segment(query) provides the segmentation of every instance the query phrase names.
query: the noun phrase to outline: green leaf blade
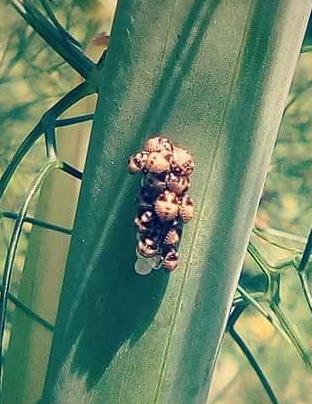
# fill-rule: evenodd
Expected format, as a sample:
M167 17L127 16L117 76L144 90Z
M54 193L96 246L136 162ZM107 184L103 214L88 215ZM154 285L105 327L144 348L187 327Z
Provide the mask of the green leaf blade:
M168 1L164 3L120 1L111 42L103 72L103 77L67 268L43 403L128 403L172 403L187 404L204 402L246 249L255 213L302 39L309 8L308 1L301 1L299 8L291 2L215 1L185 2ZM185 229L181 245L179 270L169 276L162 272L156 272L145 278L134 273L135 251L135 236L132 222L135 211L134 199L139 187L139 180L126 174L126 163L129 156L142 146L145 139L157 132L166 134L174 141L192 151L196 164L191 193L196 202L196 217Z

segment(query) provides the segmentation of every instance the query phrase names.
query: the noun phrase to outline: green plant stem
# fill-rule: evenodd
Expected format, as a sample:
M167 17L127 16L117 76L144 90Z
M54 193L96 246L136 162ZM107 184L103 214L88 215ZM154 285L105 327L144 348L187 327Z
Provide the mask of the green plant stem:
M50 121L50 118L56 118L63 113L74 104L86 96L90 95L94 92L88 84L87 82L83 82L74 88L46 112L39 122L21 144L6 168L0 180L0 201L9 182L22 159L26 155L33 145L42 135L44 130L43 125L43 121Z
M42 184L44 180L51 171L58 167L58 160L50 161L41 169L39 174L29 189L29 190L21 207L18 218L16 219L10 242L8 248L4 269L2 281L2 287L0 299L0 358L2 358L3 350L3 340L8 297L13 266L18 243L22 229L24 218L26 217L29 206L32 199ZM0 368L0 380L2 376L2 365Z
M1 177L0 182L0 201L6 188L8 184L19 164L23 158L42 134L41 122L40 121L24 140L18 148L12 159L10 161Z
M292 343L303 362L312 374L312 366L310 354L308 353L306 349L303 345L299 337L294 330L289 321L281 309L279 305L275 303L271 303L271 308L273 312L276 316L280 323L283 329Z
M306 272L298 272L298 274L301 284L304 296L310 310L310 311L312 315L312 296L308 281L307 277Z
M306 268L309 262L311 254L312 248L312 227L311 227L304 250L302 256L301 260L298 266L297 271L300 272L306 271Z
M292 98L286 105L284 110L284 114L290 109L292 105L298 101L301 97L307 94L312 88L312 81L308 81L310 82L306 83L305 87L292 97Z
M268 242L269 243L273 246L277 247L281 249L293 252L300 252L300 250L296 248L288 247L278 243L272 239L269 235L255 228L254 227L253 232L254 234L263 240Z
M255 372L264 389L272 404L279 404L278 400L268 380L254 356L243 340L234 328L230 328L229 332L231 336L236 343L242 351L245 356Z
M265 275L267 283L267 290L269 290L270 286L271 280L267 267L263 261L262 257L254 246L250 240L247 249L247 251L256 263L264 275Z
M310 260L312 248L312 228L311 228L305 247L303 251L301 259L298 266L297 267L297 272L301 283L302 291L311 313L312 313L312 298L311 289L310 289L307 276L308 266Z
M40 0L47 14L51 21L54 25L66 39L70 40L74 45L80 48L81 48L81 44L67 31L64 28L60 22L59 22L51 8L48 0Z
M88 58L85 55L81 50L70 41L66 39L56 27L45 18L43 14L38 11L30 1L26 0L10 0L10 2L17 11L38 34L51 46L53 50L57 53L84 78L88 78L96 69L96 65Z
M63 161L61 163L60 169L70 175L79 180L82 180L83 174L82 172L78 170L74 167L67 163Z
M266 234L269 236L273 236L282 237L287 239L291 241L298 242L304 244L306 240L305 239L305 238L296 234L291 233L280 230L273 228L267 228L266 230Z
M288 268L289 267L293 267L294 265L294 260L292 259L287 259L276 264L271 264L260 254L258 250L250 240L247 250L256 262L262 271L267 274L270 272L280 272L280 270L284 270Z
M72 230L68 228L50 223L40 220L37 219L32 217L27 216L24 218L24 222L32 224L36 226L44 228L65 234L70 235L72 234ZM6 211L1 211L1 216L6 218L15 220L19 217L18 213Z
M234 326L244 311L248 306L248 302L244 301L244 304L233 306L234 308L231 313L228 320L227 326L227 330L234 327Z
M274 321L272 317L262 306L257 300L253 298L249 292L244 288L242 286L238 285L237 288L238 292L243 296L243 298L265 317L271 324L275 326Z
M8 300L10 301L19 309L25 314L30 317L49 331L53 332L54 330L54 325L53 325L45 319L36 313L25 305L16 297L12 294L13 293L8 292ZM4 289L3 288L1 284L0 286L0 290Z
M93 112L92 114L88 114L75 117L60 119L56 120L55 123L55 127L64 127L76 124L82 123L88 121L93 120L94 116Z
M248 303L252 305L261 315L263 315L266 320L270 322L275 329L286 339L288 340L288 336L287 335L283 329L276 321L274 317L266 310L264 308L258 301L251 296L251 294L246 291L242 286L238 285L237 289L238 291Z
M49 120L46 116L43 122L44 132L45 136L46 152L48 159L55 159L57 155L57 148L56 141L55 126L54 121L55 123L55 119L53 115L49 115Z

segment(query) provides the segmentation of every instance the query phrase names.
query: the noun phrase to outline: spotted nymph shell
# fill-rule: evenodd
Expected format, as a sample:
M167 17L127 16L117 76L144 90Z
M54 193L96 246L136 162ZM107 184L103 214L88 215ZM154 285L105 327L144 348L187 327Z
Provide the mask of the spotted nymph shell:
M164 193L160 194L156 200L155 205L155 211L158 217L161 219L166 221L175 219L178 216L179 212L179 201L175 193L166 190Z
M159 151L157 152L151 152L148 157L145 164L145 169L153 173L158 173L167 172L170 170L170 166L172 159L172 153L167 151Z
M151 210L147 210L143 212L140 215L134 219L134 223L136 226L139 232L143 233L148 231L149 227L148 226L151 221L152 221L153 217L153 213Z
M145 223L138 217L137 217L134 219L134 223L137 229L140 233L143 233L148 231L148 227L146 223Z
M181 217L183 221L188 221L192 219L194 215L194 203L192 198L188 195L184 195L181 201L179 209L179 214Z
M166 254L163 261L163 265L168 271L172 271L175 270L178 264L178 253L176 250L172 249Z
M131 173L136 173L141 171L144 169L149 153L144 151L140 152L139 152L132 156L130 158L128 162L128 171Z
M166 174L157 174L149 172L145 175L144 184L145 184L152 188L155 188L159 190L160 191L164 191L167 185L165 181L164 176Z
M164 243L168 245L174 245L179 243L180 239L180 232L178 232L178 230L174 228L171 228L166 234L164 238Z
M190 185L190 180L188 176L179 176L172 172L171 172L166 175L165 181L169 190L176 193L177 195L181 195L189 189Z
M158 251L158 246L155 240L152 239L148 237L141 237L138 242L138 246L137 247L139 252L143 257L150 258L156 256Z
M179 147L174 147L173 156L172 167L173 169L176 174L185 176L186 175L190 175L193 171L194 167L194 163L193 158L190 152L186 150Z
M142 172L141 181L141 188L136 198L137 206L137 214L134 220L136 231L137 246L136 250L137 258L135 265L135 271L141 275L146 275L155 269L165 268L168 272L175 270L178 265L178 247L181 239L184 223L192 219L194 215L194 203L191 197L186 194L190 186L190 177L194 168L194 162L191 153L182 147L176 146L166 137L153 134L153 137L146 141L142 150L131 156L128 162L128 169L130 173Z
M147 152L164 151L168 151L172 153L173 151L173 146L172 142L168 139L163 137L158 136L150 139L145 143L144 150L149 151Z

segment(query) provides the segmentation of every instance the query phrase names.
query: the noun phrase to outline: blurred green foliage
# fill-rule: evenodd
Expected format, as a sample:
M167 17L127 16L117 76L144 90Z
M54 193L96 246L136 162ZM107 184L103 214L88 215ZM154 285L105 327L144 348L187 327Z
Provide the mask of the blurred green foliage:
M311 197L312 193L312 53L301 54L273 156L255 224L284 245L302 248L311 225L312 211ZM72 88L78 77L22 20L9 5L0 3L0 15L5 16L0 26L0 126L1 139L0 146L0 174L4 169L17 147L47 108ZM255 353L267 374L283 404L308 404L310 400L309 388L311 377L297 356L292 346L279 337L271 325L250 307L239 321L239 330ZM246 360L227 335L224 341L222 351L216 371L210 403L219 404L235 403L262 404L268 402L264 392ZM101 25L103 30L108 29L111 13L102 7L104 2L96 0L53 2L56 14L64 25L85 47ZM303 299L299 282L291 268L285 268L282 282L281 297L284 310L310 351L312 344L311 315ZM14 211L18 209L30 181L38 171L44 159L44 145L40 141L21 165L6 193L1 209ZM248 289L262 290L265 280L253 260L247 255L242 281ZM16 294L23 265L31 225L26 223L15 262L12 292ZM260 246L261 252L269 262L278 262L294 254L275 247L264 241ZM4 261L9 237L12 230L12 221L1 219L0 260ZM9 328L11 312L8 312L8 324ZM35 203L29 213L34 213Z
M311 152L312 132L312 116L311 112L312 102L312 58L311 53L303 53L299 60L284 117L279 133L278 141L274 152L271 166L265 186L260 209L266 212L268 219L268 226L284 230L304 236L308 234L311 225L312 211L311 196L312 180L312 156Z
M254 226L261 229L277 243L285 248L278 248L266 242L258 242L257 247L261 254L269 263L274 265L288 259L292 259L297 252L302 249L311 228L312 216L312 159L311 155L312 145L312 53L305 53L300 56L278 137ZM251 307L243 314L238 323L238 330L259 361L282 404L307 404L311 402L310 393L311 375L297 356L293 346L285 341L262 316ZM270 403L246 359L234 344L230 336L226 335L215 374L213 387L209 404L226 404L230 402L236 403L261 404ZM312 335L311 314L304 299L299 280L293 268L286 266L279 271L282 275L280 294L282 309L310 354L312 346ZM240 282L249 290L262 291L266 286L266 279L252 258L247 254Z
M23 20L10 5L0 2L0 15L3 16L0 28L0 129L1 136L0 149L0 176L17 148L25 137L36 124L44 112L73 87L79 81L79 77ZM93 18L94 8L84 10L73 1L53 2L53 7L59 20L80 42L83 48L88 44L102 23L103 31L109 26L111 17L104 14L102 22ZM45 158L45 146L43 141L39 140L20 165L10 184L3 198L1 207L2 211L18 211L30 183L38 172ZM21 273L23 268L31 225L26 223L23 227L23 234L20 240L17 255L15 260L11 292L17 294ZM2 217L0 235L0 261L4 262L9 239L12 231L13 222ZM36 198L30 208L29 214L34 215L36 203ZM11 311L8 311L8 330L10 326ZM94 2L90 1L84 1L84 8L90 3L90 7ZM7 331L4 345L7 345L9 333ZM40 2L36 1L36 5L40 6Z
M27 25L9 4L0 3L0 14L4 17L0 26L0 128L1 137L0 148L0 173L2 173L8 162L25 136L35 125L43 113L76 84L79 79L78 75ZM89 0L80 3L72 1L60 2L54 2L53 7L58 18L63 24L80 42L84 48L98 30L102 22L103 31L109 27L111 16L109 12L101 14L102 21L93 17L100 2ZM43 142L39 141L19 167L18 172L14 176L4 197L1 210L16 211L19 207L27 189L45 158L45 150ZM27 223L24 227L24 236L21 241L18 255L15 262L15 268L13 284L13 292L17 290L19 275L23 267L27 236L31 228ZM11 223L7 220L1 220L0 257L3 263L11 228ZM31 207L30 214L34 214L35 202ZM36 5L40 6L40 2L36 1Z

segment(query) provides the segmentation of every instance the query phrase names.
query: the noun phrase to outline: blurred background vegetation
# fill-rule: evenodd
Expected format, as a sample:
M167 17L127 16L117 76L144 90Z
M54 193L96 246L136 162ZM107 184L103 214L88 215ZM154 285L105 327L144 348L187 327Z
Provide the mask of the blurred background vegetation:
M80 79L77 73L70 68L33 30L16 12L11 5L0 2L0 13L4 18L0 28L0 128L1 132L0 153L0 173L2 173L18 146L38 121L43 113L78 83ZM66 29L85 47L99 31L109 32L117 0L88 0L80 1L53 2L53 8ZM45 148L43 140L39 140L21 164L8 189L4 196L1 208L3 212L16 212L19 208L27 190L45 160ZM24 264L29 234L32 226L25 223L23 229L23 235L19 244L19 250L16 257L11 292L16 295ZM10 220L2 219L1 224L0 252L1 262L4 262L6 250L14 222ZM29 211L30 216L34 215L36 204L36 197ZM6 338L6 346L8 341L8 332ZM38 0L35 4L40 7ZM8 319L10 325L10 312Z
M311 197L312 193L312 53L301 54L286 108L255 223L255 227L264 231L266 235L287 248L279 248L257 238L257 247L266 260L273 265L294 256L294 251L302 250L311 225L312 211ZM77 74L51 50L8 4L0 3L0 15L4 16L0 28L0 128L1 132L0 153L0 175L20 143L45 111L80 80ZM311 375L298 356L293 346L280 337L269 323L253 309L249 307L238 321L238 330L259 361L283 404L310 404ZM238 404L264 404L269 401L246 359L228 334L226 334L214 377L214 381L209 403L224 404L231 402ZM53 3L56 14L70 33L86 47L97 32L109 32L117 0L67 0ZM300 283L292 266L282 267L281 304L292 325L309 351L312 347L312 330L311 315L302 294ZM45 158L45 146L40 140L20 166L13 178L2 202L1 211L17 212L31 180L38 172ZM11 292L17 296L29 237L32 225L25 223L15 262ZM241 282L249 290L260 291L264 289L265 279L255 263L247 253ZM14 221L7 218L1 217L0 258L3 264ZM11 318L14 306L10 303L5 338L6 347L9 339ZM35 200L29 212L30 217L34 215L36 204Z

